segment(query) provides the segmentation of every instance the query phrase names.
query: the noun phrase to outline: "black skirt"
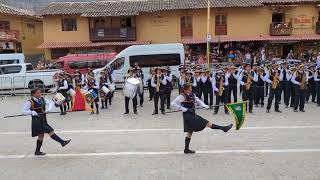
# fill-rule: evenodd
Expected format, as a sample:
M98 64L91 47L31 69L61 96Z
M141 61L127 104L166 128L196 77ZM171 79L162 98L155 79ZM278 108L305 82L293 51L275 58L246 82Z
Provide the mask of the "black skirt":
M40 115L41 117L32 116L32 137L38 136L38 135L46 133L50 133L54 131L54 130L47 122L46 116L44 115Z
M209 121L205 119L198 115L190 113L183 113L184 127L184 132L196 132L201 131L205 128Z

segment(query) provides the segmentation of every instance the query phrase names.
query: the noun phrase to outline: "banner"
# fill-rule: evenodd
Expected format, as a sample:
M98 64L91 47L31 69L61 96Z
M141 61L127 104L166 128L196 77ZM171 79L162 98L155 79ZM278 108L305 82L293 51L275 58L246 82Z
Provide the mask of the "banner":
M245 120L246 116L246 103L244 102L242 102L240 103L226 104L227 109L233 114L235 122L236 128L236 130L239 130L242 126Z

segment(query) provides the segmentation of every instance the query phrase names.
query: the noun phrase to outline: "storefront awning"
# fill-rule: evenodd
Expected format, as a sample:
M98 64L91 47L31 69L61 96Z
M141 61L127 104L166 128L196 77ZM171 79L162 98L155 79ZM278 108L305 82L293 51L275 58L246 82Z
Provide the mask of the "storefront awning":
M225 36L217 37L212 38L211 43L226 42L240 42L259 41L305 41L316 40L320 40L320 35L293 35L291 36L261 36L241 37L231 37ZM208 42L205 40L207 39L186 39L181 41L184 44L199 44Z
M95 47L114 46L124 46L135 45L150 44L150 41L143 42L141 41L121 41L117 42L46 42L41 44L38 48L45 49L50 49L69 48L86 48Z

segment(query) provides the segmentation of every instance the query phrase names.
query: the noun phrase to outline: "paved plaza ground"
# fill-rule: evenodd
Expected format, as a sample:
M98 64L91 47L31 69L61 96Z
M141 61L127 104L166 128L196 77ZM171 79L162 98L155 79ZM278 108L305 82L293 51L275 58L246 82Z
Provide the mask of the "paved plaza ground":
M207 130L194 134L190 147L198 152L194 155L185 155L182 151L184 147L184 137L181 113L172 113L165 115L152 116L153 108L153 102L146 101L143 107L138 108L139 115L134 115L131 110L130 115L124 115L124 99L121 92L117 92L112 106L105 110L101 110L100 115L89 115L89 112L82 112L70 113L65 116L54 114L48 115L48 121L55 129L58 135L66 139L71 137L72 141L67 147L63 148L56 142L47 137L41 149L48 154L44 157L33 157L36 139L31 137L30 130L31 122L30 117L23 117L6 119L2 116L20 113L24 102L29 97L19 96L0 99L1 118L0 127L0 180L89 180L93 179L104 180L108 179L149 180L157 179L164 180L228 179L245 180L286 180L297 179L316 180L320 179L320 108L313 103L306 104L306 113L294 113L290 107L286 109L282 102L281 106L282 114L271 111L270 115L265 113L265 108L254 108L254 114L249 114L243 128L239 132L233 129L226 133L215 130ZM198 114L215 123L225 125L233 121L232 116L224 114L222 107L217 115L213 115L213 110L199 110Z

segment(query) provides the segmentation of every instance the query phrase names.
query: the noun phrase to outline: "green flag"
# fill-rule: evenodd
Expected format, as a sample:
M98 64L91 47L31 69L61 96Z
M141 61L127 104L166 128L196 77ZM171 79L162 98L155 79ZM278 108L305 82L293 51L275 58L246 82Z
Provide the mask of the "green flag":
M245 120L246 116L246 106L245 102L240 102L242 103L238 103L226 104L227 109L228 107L229 112L233 112L231 113L233 114L236 126L236 130L239 130L242 126Z

